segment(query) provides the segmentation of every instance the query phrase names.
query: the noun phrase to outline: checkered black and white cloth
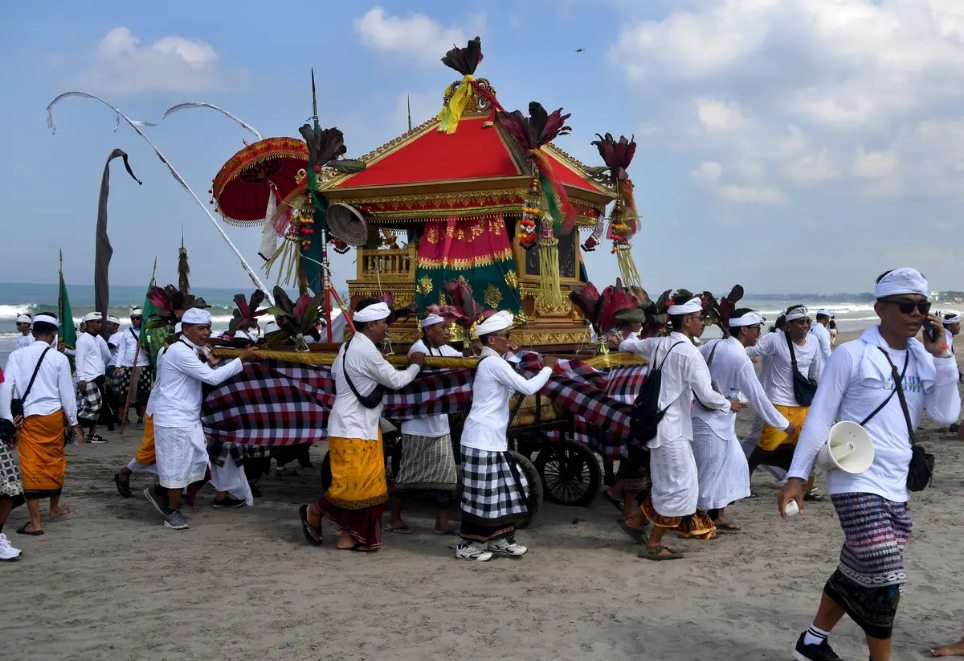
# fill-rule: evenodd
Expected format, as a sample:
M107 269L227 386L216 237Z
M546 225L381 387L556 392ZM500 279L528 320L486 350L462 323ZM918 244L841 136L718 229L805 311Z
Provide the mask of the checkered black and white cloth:
M519 523L528 511L526 499L526 490L528 486L525 476L516 464L515 459L510 452L489 451L461 446L461 455L463 490L461 505L463 520L467 518L487 526L495 526Z
M146 404L150 395L153 385L153 369L149 366L142 366L135 368L131 367L116 367L111 375L110 384L111 389L122 406L126 400L132 377L136 368L136 388L131 392L131 405L140 404Z
M10 450L8 443L5 439L0 438L0 497L11 498L16 498L22 494L22 481L20 471L14 457L14 451Z
M82 390L78 384L77 392L78 418L89 423L98 421L103 403L103 394L100 387L94 381L88 381Z

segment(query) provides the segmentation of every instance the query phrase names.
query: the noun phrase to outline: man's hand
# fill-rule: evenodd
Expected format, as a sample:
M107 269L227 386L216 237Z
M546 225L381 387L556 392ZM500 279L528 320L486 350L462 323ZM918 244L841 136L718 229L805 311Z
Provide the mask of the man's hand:
M923 333L923 343L927 351L937 358L942 357L946 343L942 320L936 315L932 314L928 314L926 320L936 328L936 334L935 341L931 342L926 332Z
M730 405L730 411L735 413L746 407L739 399L733 399L729 400Z
M15 427L18 431L22 428L24 421L23 416L18 416L13 417L13 423Z
M408 355L408 361L409 365L416 365L420 367L424 367L424 362L425 354L421 352L414 352Z
M255 347L249 346L243 350L239 358L245 363L259 362L263 360L263 358Z
M58 339L57 350L62 353L63 352L65 348L65 344L63 340L62 339Z
M795 433L796 429L794 423L790 422L787 427L784 431L787 435L788 437L792 437Z
M84 391L86 388L87 382L82 380L78 382L78 386L79 390Z
M212 354L207 354L207 362L210 367L214 368L221 362L220 358L216 357Z
M558 359L554 356L543 356L542 359L543 366L554 370L557 364Z
M73 427L74 437L74 445L82 445L84 441L84 437L82 429L78 424Z
M786 520L786 508L789 502L796 501L800 513L802 514L804 507L804 495L803 480L799 478L789 478L786 484L778 495L778 509L783 520Z

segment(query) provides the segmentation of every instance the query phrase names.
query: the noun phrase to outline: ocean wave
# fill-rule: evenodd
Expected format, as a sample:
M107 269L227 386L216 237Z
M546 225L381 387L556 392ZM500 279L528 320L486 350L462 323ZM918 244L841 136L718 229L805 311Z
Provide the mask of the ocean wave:
M24 303L26 304L8 305L0 305L0 320L11 320L22 314L30 314L40 306L33 303Z

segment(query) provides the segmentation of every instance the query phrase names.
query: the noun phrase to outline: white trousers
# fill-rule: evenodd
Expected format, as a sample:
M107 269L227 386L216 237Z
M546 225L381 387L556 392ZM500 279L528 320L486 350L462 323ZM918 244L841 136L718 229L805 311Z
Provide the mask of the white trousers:
M164 427L155 425L155 447L159 482L162 487L170 489L182 489L194 482L204 480L209 464L206 442L201 423L200 421L189 427Z
M680 438L650 449L652 490L651 494L652 504L657 513L664 517L675 517L688 516L696 513L699 495L699 486L697 468L690 441L685 438Z
M133 473L142 472L148 472L157 475L158 473L156 464L149 465L149 466L141 464L135 459L131 459L127 466L128 470Z
M228 456L224 466L211 465L211 484L218 492L227 492L231 497L244 501L248 507L254 506L254 498L244 472L243 466L236 466L233 460Z

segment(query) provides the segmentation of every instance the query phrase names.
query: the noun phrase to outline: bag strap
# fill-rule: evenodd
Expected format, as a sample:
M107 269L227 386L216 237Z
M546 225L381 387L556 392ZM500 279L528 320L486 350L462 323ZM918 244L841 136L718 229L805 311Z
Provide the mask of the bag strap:
M784 332L785 337L787 342L790 354L791 360L792 369L797 372L799 372L794 349L793 342L789 334L789 333Z
M890 365L892 370L892 374L895 384L895 388L904 416L909 436L909 440L912 447L916 444L916 440L913 426L910 417L909 411L901 384L902 380L902 376L898 374L897 369L884 349L878 346L877 348L882 352ZM910 349L907 349L908 353L907 358L907 362L909 362L909 353Z
M889 402L896 393L896 387L879 406L861 422L861 426L865 425L883 409ZM900 380L902 381L907 369L909 362L909 353L905 358L905 364L902 372L900 375Z
M682 341L678 341L671 346L660 363L656 369L661 372L664 365L670 354L675 347L684 343ZM658 354L658 347L657 352Z
M345 350L343 356L343 372L347 383L355 398L365 407L371 409L376 407L381 401L384 393L379 393L379 389L384 387L376 382L376 386L370 394L366 396L360 394L354 385L347 372L347 354L350 347L351 338L345 344Z
M52 348L48 346L43 352L36 365L27 387L20 399L22 403L25 403L37 376L41 365L48 351Z

